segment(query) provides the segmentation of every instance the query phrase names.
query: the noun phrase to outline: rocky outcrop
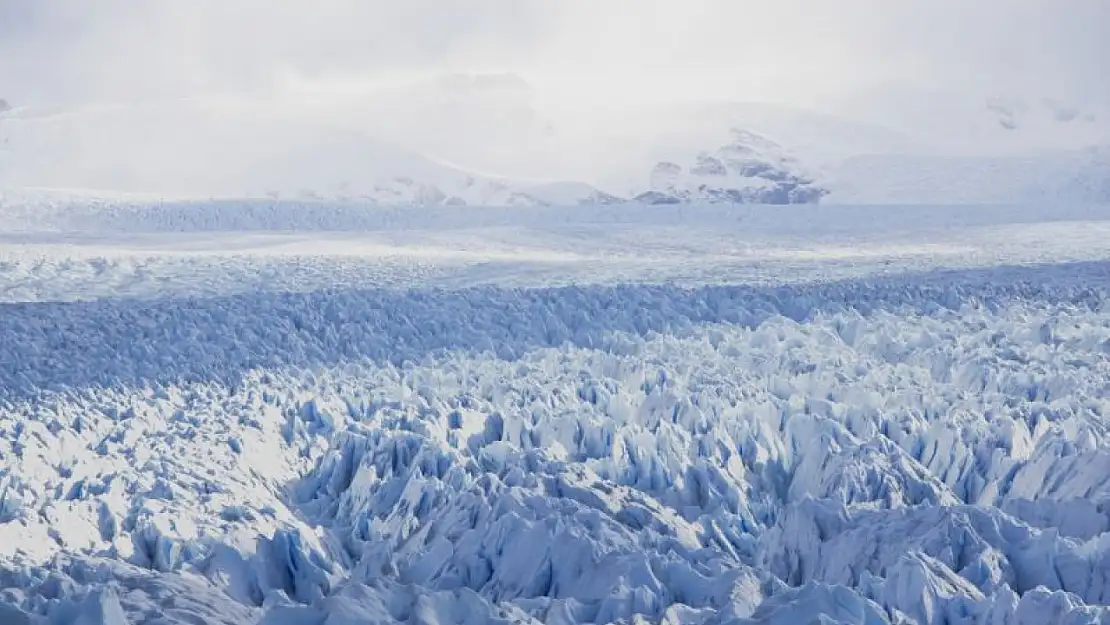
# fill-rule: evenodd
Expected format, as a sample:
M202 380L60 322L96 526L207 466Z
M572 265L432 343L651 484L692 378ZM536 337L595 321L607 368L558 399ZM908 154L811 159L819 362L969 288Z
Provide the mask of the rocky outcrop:
M634 196L635 201L651 204L670 204L686 202L705 202L747 204L817 204L828 191L814 182L812 178L802 172L802 167L778 144L762 136L745 131L733 130L730 141L711 152L701 152L694 157L692 164L685 168L674 162L660 162L653 169L649 177L649 190Z

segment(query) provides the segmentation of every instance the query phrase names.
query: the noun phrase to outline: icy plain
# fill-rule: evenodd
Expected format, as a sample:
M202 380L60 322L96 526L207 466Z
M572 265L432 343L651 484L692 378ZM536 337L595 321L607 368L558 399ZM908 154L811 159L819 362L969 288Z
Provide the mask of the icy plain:
M1110 206L861 207L583 206L571 208L374 208L351 203L181 202L8 193L0 206L0 623L59 625L305 625L537 623L1064 625L1110 621Z

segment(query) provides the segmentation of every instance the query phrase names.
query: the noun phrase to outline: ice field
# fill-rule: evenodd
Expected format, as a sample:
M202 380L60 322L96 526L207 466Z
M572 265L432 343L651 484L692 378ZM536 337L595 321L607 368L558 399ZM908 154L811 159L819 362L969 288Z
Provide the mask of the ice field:
M137 198L78 199L44 192L0 200L0 623L18 625L314 625L536 623L1062 625L1110 622L1110 206L582 206L570 208L378 208L355 203L167 202Z

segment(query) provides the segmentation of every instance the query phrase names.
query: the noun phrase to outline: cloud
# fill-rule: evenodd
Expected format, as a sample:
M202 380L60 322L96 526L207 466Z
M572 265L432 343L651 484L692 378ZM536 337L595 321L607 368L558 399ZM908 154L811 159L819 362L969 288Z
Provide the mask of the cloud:
M1110 49L1104 26L1110 22L1110 4L1102 0L1073 0L1065 5L1044 0L937 0L816 2L812 0L413 0L321 0L310 3L288 0L190 0L186 2L111 0L75 4L66 0L0 0L0 87L11 100L45 101L186 95L204 92L272 89L292 77L302 80L358 77L368 81L423 72L473 70L511 70L572 85L604 86L646 94L674 91L721 96L803 100L886 85L959 90L1063 93L1089 99L1110 99L1110 85L1104 68Z
M187 2L100 0L95 3L70 3L60 0L30 3L19 0L0 0L0 83L11 91L40 97L95 98L113 95L177 95L206 91L260 89L291 75L305 77L351 73L369 76L485 64L526 50L536 37L542 14L513 0L484 0L470 4L428 0L320 0L314 3L254 0L191 0Z
M1106 38L1106 25L1110 23L1110 4L1102 0L1077 0L1063 5L1045 0L913 0L893 3L886 0L844 0L837 2L790 0L755 2L739 0L644 0L588 3L571 1L565 9L547 58L571 72L583 67L620 76L621 72L691 74L706 81L706 89L742 91L745 82L757 90L761 82L802 94L807 90L830 93L886 84L923 88L1022 91L1052 90L1106 96L1110 81L1105 73L1106 59L1110 58L1110 38Z

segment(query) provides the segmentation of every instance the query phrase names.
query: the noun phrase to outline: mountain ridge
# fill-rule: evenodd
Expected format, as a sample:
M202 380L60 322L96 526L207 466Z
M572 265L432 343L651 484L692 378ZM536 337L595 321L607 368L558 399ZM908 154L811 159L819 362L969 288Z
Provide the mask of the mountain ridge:
M245 198L357 200L386 205L508 205L527 206L634 201L644 203L718 202L735 204L864 203L1003 203L1050 200L1090 202L1110 201L1110 146L1093 146L993 156L947 152L883 127L788 107L708 101L627 109L602 110L573 122L543 115L526 83L510 75L445 79L419 91L421 106L392 129L388 114L372 107L360 117L342 109L307 109L257 101L233 102L205 99L70 109L12 109L0 115L0 188L95 189L188 198ZM407 144L404 135L427 120L424 134ZM597 137L584 138L590 128L603 130ZM465 159L469 146L486 145ZM448 101L432 97L448 91ZM509 130L497 131L501 119Z

